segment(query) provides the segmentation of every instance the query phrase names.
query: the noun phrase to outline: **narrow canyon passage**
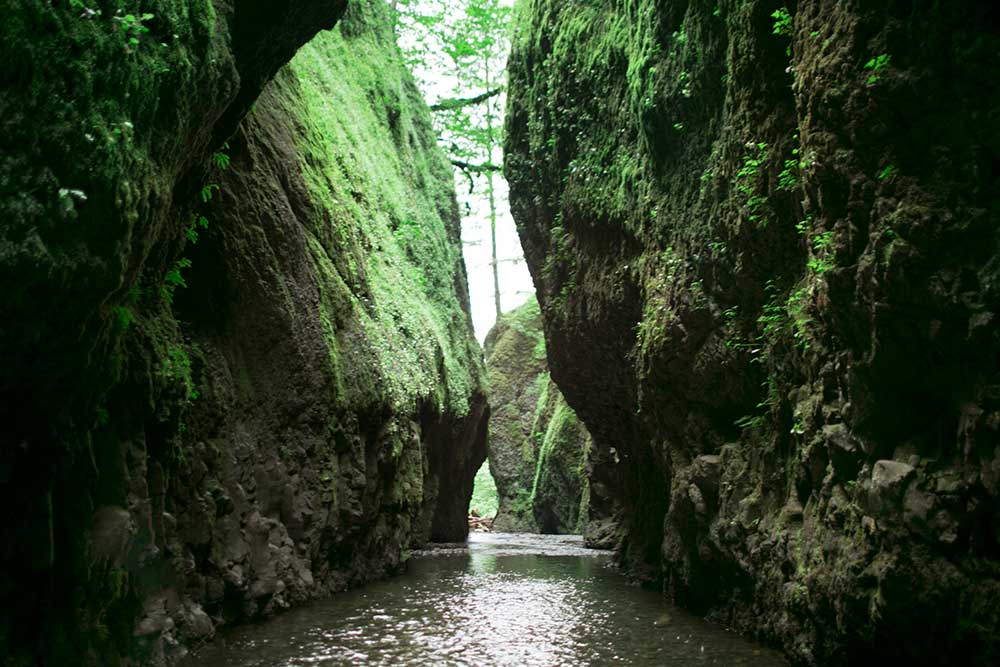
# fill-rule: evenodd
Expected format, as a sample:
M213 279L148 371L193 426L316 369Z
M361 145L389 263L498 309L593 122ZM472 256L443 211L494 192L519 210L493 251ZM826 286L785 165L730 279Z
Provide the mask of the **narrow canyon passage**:
M0 558L0 665L15 667L159 667L355 665L598 665L993 666L1000 663L1000 36L996 3L810 0L20 0L0 22L0 505L8 510Z
M609 553L584 548L579 536L472 534L467 545L444 545L416 554L402 576L294 610L264 624L226 632L223 640L181 663L181 667L287 667L369 665L384 667L466 667L484 665L519 667L689 667L695 665L778 667L787 664L778 652L757 646L722 628L669 605L658 594L629 585L623 574L608 569Z

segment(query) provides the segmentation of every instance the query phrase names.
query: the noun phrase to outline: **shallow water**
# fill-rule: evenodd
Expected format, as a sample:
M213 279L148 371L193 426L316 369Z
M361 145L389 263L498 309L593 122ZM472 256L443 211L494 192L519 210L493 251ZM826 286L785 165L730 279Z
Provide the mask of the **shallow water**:
M469 544L420 553L413 558L406 574L287 612L262 624L237 628L182 663L183 667L302 667L352 665L471 667L534 666L538 667L740 665L768 667L787 665L780 655L664 603L661 595L630 586L622 575L608 568L608 553L585 549L577 536L472 534Z

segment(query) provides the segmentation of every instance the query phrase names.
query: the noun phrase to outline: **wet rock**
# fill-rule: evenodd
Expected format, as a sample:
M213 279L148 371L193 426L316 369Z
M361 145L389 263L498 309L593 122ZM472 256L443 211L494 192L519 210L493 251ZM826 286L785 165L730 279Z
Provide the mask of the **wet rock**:
M511 206L543 313L551 374L594 438L590 456L591 514L619 523L622 563L677 602L782 645L796 665L937 664L968 654L973 664L994 664L1000 617L989 611L998 559L994 515L998 496L996 342L989 334L1000 298L995 205L1000 193L992 175L966 168L989 134L972 130L996 105L978 84L1000 44L985 5L967 0L937 7L895 7L878 14L835 3L798 3L777 9L760 1L707 5L639 0L625 18L612 4L538 0L522 15L510 62L505 163ZM692 469L697 456L723 451L718 500ZM798 582L807 585L808 603L793 604ZM944 52L970 65L960 72L946 65ZM937 93L957 85L969 92L950 99ZM939 50L911 48L913 33ZM955 609L977 609L960 620Z
M696 458L692 464L691 469L691 476L693 482L703 494L713 499L717 498L719 490L719 486L722 469L721 457L717 455L701 455Z
M936 497L932 494L925 491L917 485L911 485L906 492L903 504L903 517L913 529L924 532L929 518L936 506Z
M889 516L896 515L899 511L900 503L909 480L913 477L915 470L911 465L899 461L887 460L879 460L873 465L871 477L871 485L868 493L869 505L873 513Z
M705 516L708 510L703 496L698 486L694 484L690 484L687 490L687 494L692 504L695 513L701 516Z
M121 565L131 547L133 539L136 533L136 527L129 512L121 507L105 506L97 509L94 515L94 524L91 530L90 537L93 553L96 558L116 566Z
M198 603L186 602L179 606L174 616L175 623L187 643L195 643L207 640L214 636L214 623Z
M496 531L561 533L578 532L584 529L587 509L582 503L587 494L584 471L589 435L549 377L545 356L545 343L537 301L531 299L520 307L506 314L486 337L486 364L491 386L491 411L489 449L490 471L497 485L499 509L493 525Z
M888 460L880 460L875 462L872 471L872 491L878 495L885 496L900 492L909 478L914 474L914 467L904 462Z
M928 527L930 535L942 544L953 544L958 541L961 528L961 524L954 514L945 509L936 512L932 518L928 523Z
M823 425L821 432L825 447L825 451L829 452L829 459L839 474L848 478L857 472L858 462L865 454L860 443L852 435L845 424L841 423Z
M167 594L161 594L148 599L143 607L143 615L135 626L134 635L142 637L158 637L172 630L175 625L168 608L168 602L171 596Z
M0 92L0 107L20 110L3 121L0 277L19 289L2 294L4 352L15 362L0 365L5 446L0 448L4 500L30 508L13 519L23 547L3 551L6 594L21 599L17 620L0 622L4 664L118 664L122 659L158 666L176 654L165 605L153 604L169 586L191 637L205 637L205 616L235 622L395 571L402 551L437 535L461 541L473 476L484 459L488 410L480 348L472 333L452 168L436 145L429 112L395 46L391 11L383 2L178 3L152 3L141 40L124 40L110 17L50 3L22 3L3 22L4 61L25 76ZM141 647L128 640L144 602L152 603L140 625ZM41 592L28 578L60 583Z

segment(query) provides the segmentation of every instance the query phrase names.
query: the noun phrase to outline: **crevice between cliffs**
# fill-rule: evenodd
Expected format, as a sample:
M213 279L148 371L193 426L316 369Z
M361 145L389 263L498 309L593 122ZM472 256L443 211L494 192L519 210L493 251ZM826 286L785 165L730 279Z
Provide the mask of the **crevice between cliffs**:
M452 164L490 173L490 215L495 236L492 124L486 163L473 165L446 157L394 33L395 7L383 2L149 0L132 14L111 0L24 1L0 27L0 350L0 500L12 510L0 560L0 654L5 664L169 665L223 628L398 572L424 543L464 541L470 505L492 514L493 530L584 534L588 546L615 548L618 565L677 604L780 647L796 665L935 664L962 655L975 665L996 662L1000 591L1000 376L997 143L996 32L984 2L865 8L835 3L523 0L517 9L507 88L488 78L487 98L507 94L504 175L537 299L500 316L500 278L494 273L498 322L481 350L473 330ZM473 492L477 471L496 483L495 508Z

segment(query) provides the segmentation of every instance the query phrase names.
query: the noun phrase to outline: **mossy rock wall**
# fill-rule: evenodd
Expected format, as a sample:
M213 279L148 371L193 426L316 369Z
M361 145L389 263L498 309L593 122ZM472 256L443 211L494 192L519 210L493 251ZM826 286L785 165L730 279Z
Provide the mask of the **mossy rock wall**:
M997 178L1000 94L994 71L1000 38L984 3L721 2L520 0L509 75L506 169L514 215L542 309L551 375L595 438L591 455L589 541L617 543L623 562L679 603L784 647L797 664L941 663L960 654L976 665L997 660L1000 529L997 428L1000 423L1000 336L994 322L1000 305L1000 186Z
M532 298L522 306L505 314L485 338L486 366L489 380L491 413L488 446L490 471L497 485L499 509L493 525L494 530L506 532L574 533L582 530L586 514L584 510L587 501L586 460L591 438L548 374L540 310L536 299Z
M429 539L463 540L473 476L485 457L486 404L481 352L472 335L451 168L437 148L425 105L401 62L384 2L342 2L249 3L149 2L132 19L114 3L24 3L4 17L0 132L2 343L9 360L0 371L4 425L0 469L5 506L17 507L2 554L0 662L13 665L162 664L212 635L217 625L245 621L397 570L412 547Z

